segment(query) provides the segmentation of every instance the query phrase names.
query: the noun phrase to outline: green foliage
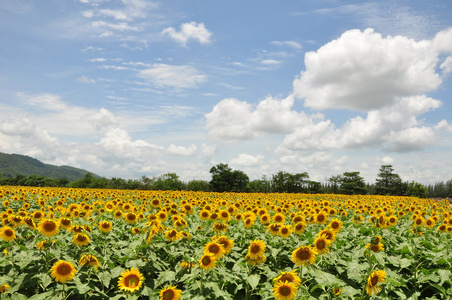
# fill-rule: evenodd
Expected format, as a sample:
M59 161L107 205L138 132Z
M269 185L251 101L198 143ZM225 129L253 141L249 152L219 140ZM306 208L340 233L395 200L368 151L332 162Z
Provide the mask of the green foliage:
M212 167L209 172L212 174L212 178L210 182L211 190L217 192L245 192L248 184L249 180L248 176L244 172L237 170L233 170L226 164L218 164Z
M420 183L418 183L413 181L408 184L406 194L409 196L422 198L426 198L427 194L427 188L423 185Z
M44 176L52 178L66 178L71 181L81 178L88 173L88 171L81 169L68 166L56 166L43 163L36 159L28 156L16 154L6 154L0 152L0 174L6 178L12 178L18 175L27 176L31 175Z
M367 193L367 190L365 182L363 177L359 176L360 172L345 172L341 177L339 192L339 193L344 194L354 195L355 194L360 194L362 195Z
M382 195L402 195L404 192L402 188L402 181L399 175L395 173L391 165L382 165L380 169L377 177L375 186L377 194Z

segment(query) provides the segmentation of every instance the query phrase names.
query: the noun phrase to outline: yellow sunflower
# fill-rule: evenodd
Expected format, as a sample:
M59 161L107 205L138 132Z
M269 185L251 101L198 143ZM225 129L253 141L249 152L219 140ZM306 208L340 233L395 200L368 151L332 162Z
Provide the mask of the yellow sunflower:
M94 267L99 267L100 265L99 261L96 256L89 254L85 254L80 258L79 263L81 265L86 265Z
M292 229L290 225L282 225L279 229L279 235L284 238L286 238L290 236L292 232Z
M316 223L321 224L326 224L326 223L328 219L327 215L323 212L319 212L315 217L315 219L314 219Z
M138 221L136 220L138 219L136 214L132 212L130 212L126 214L125 217L126 222L130 224L133 224Z
M328 226L330 229L336 232L339 232L342 228L342 222L338 219L334 219L332 220L331 220Z
M384 245L381 243L373 244L375 243L371 243L367 245L366 246L367 249L372 251L376 253L380 251L384 251Z
M141 287L143 283L144 279L143 275L141 274L139 270L132 267L131 269L128 269L121 273L121 276L118 281L118 288L123 291L127 292L131 292L138 291Z
M99 223L99 229L101 232L108 233L112 230L112 223L108 221L103 221Z
M274 279L275 283L280 282L289 282L293 283L297 286L299 286L301 283L301 279L298 275L297 277L297 270L293 270L289 272L282 272L279 276Z
M281 224L277 223L273 223L268 226L268 230L272 236L278 235L279 233L279 229L281 226Z
M249 248L248 249L248 253L249 259L254 260L256 260L264 256L266 245L263 240L253 240L250 244Z
M369 296L374 296L378 294L381 290L382 288L379 283L384 283L386 278L386 274L384 270L379 270L371 273L367 280L366 291Z
M225 254L229 253L232 249L234 245L234 241L225 236L221 235L223 236L216 236L212 237L212 240L222 245L224 249L225 253Z
M225 232L229 231L228 230L228 225L225 223L217 223L217 222L213 224L212 227L216 233Z
M276 213L273 217L272 219L274 223L278 223L283 224L285 221L285 216L281 213Z
M77 233L74 237L72 241L73 241L73 243L79 246L84 246L89 244L90 243L90 239L88 235L81 233Z
M13 229L8 226L5 226L0 229L0 238L6 242L13 241L16 237L14 229Z
M273 294L276 300L291 300L296 298L297 288L296 284L292 282L283 281L285 282L280 281L276 282L273 288Z
M199 261L199 263L200 267L206 270L208 270L214 267L215 267L216 261L216 259L210 254L204 254Z
M71 228L72 224L72 223L71 219L65 217L61 217L63 218L60 218L59 222L59 226L64 229L68 229Z
M302 221L298 222L297 222L294 227L294 231L296 234L300 234L304 232L306 228L306 223Z
M315 263L317 257L316 252L316 251L313 247L309 246L302 246L292 252L292 254L291 258L294 263L299 266L306 266Z
M58 282L64 283L69 280L72 280L77 272L78 271L76 269L72 263L67 261L59 260L51 267L51 277L55 279Z
M221 244L214 241L215 242L209 242L205 245L204 250L204 254L208 254L212 255L215 259L218 259L222 257L225 253L224 247Z
M0 294L5 293L10 287L8 284L4 284L0 286Z
M207 210L202 210L199 214L200 219L205 221L210 219L210 212Z
M176 286L170 286L161 290L159 294L160 298L160 300L180 300L182 291L178 289L176 289Z
M329 240L324 237L326 236L320 236L315 239L314 244L315 251L317 252L317 256L318 255L322 253L326 253L328 252L332 242Z
M181 234L175 229L172 229L165 232L165 238L169 241L176 241L182 238Z
M53 220L47 219L42 219L38 225L38 231L43 235L47 237L53 236L57 234L59 232L59 228L57 223Z

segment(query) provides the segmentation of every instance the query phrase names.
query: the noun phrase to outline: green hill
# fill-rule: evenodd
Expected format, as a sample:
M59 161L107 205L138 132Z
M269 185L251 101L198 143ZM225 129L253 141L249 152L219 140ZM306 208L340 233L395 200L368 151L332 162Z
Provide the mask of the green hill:
M16 154L6 154L0 152L0 177L14 177L18 175L25 175L23 176L36 175L52 178L66 178L72 181L83 178L86 173L92 173L85 170L68 166L57 166L49 164L46 164L34 158L28 156ZM93 174L93 176L98 177L98 176Z

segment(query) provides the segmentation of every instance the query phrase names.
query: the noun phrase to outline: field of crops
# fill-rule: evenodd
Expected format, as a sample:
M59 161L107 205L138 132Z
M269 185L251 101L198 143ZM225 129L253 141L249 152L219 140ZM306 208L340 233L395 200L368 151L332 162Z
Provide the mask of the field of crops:
M188 192L141 191L11 187L0 187L0 211L2 222L0 230L0 299L368 299L452 299L452 210L447 202L404 197L291 194L248 194Z

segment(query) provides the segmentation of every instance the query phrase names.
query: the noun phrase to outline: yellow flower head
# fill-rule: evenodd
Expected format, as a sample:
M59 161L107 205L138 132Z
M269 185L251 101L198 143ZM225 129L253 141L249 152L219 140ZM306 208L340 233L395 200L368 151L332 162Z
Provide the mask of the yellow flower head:
M170 286L161 290L159 294L160 298L160 300L180 300L182 291L178 289L176 289L176 286Z
M280 282L289 282L293 283L297 286L299 286L301 283L301 279L298 275L297 277L297 270L293 270L289 272L282 272L279 276L274 279L275 283Z
M112 230L112 223L108 221L103 221L99 223L99 229L101 232L108 233Z
M292 252L292 254L291 258L294 263L299 266L306 266L315 263L317 257L316 252L316 250L310 246L302 246Z
M215 267L216 261L215 257L210 254L204 254L199 261L199 263L200 267L206 270L208 270L214 267Z
M286 238L290 236L292 232L292 229L290 225L282 225L279 229L279 235L284 238Z
M250 244L249 248L248 249L248 255L249 259L253 260L257 260L260 258L264 257L264 253L265 251L266 245L263 240L253 240Z
M127 292L131 292L138 291L141 287L143 283L144 279L143 275L141 274L139 270L132 267L131 269L128 269L121 273L121 276L118 281L118 288L123 291Z
M74 266L71 262L60 260L54 264L51 269L51 277L53 278L58 282L64 283L69 280L72 280L77 272L76 268Z
M326 253L328 252L332 242L329 240L324 237L326 236L320 236L315 239L314 244L315 251L317 252L317 256L318 255L322 253Z
M212 237L212 240L222 245L225 251L225 254L229 253L232 249L234 245L234 241L225 236L221 235L223 236L216 236Z
M81 265L86 265L94 267L99 267L100 265L99 261L96 256L89 254L85 254L80 258L79 263Z
M81 233L77 233L74 237L72 241L73 241L73 243L79 246L84 246L89 244L90 242L90 237L89 239L88 235Z
M273 294L276 300L291 300L296 298L297 288L297 287L294 282L280 281L276 282L273 288Z
M378 294L381 290L382 288L380 284L384 282L385 282L386 277L386 273L382 270L378 270L371 273L367 280L366 291L369 296L374 296Z
M14 229L11 228L7 226L0 228L0 238L6 242L13 241L16 237Z
M42 219L38 225L38 231L43 235L47 237L53 236L57 234L59 232L59 228L57 223L53 220L47 219Z
M214 241L213 242L209 242L205 245L204 250L204 254L208 254L212 255L215 259L219 259L220 258L225 254L225 251L223 245Z

